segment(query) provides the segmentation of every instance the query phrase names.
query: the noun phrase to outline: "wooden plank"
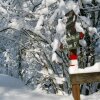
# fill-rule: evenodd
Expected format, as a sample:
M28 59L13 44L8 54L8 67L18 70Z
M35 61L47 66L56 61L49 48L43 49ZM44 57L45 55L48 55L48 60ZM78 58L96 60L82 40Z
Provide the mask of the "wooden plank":
M71 83L74 84L80 84L87 83L100 82L100 72L95 72L91 73L86 73L72 74L70 75Z
M80 85L79 84L76 84L72 85L72 92L74 99L75 100L80 100Z

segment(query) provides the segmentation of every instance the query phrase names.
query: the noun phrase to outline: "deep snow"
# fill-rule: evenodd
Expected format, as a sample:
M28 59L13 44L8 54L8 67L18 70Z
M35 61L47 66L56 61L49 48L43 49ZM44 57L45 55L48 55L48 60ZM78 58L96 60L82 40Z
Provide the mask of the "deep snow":
M28 100L73 100L72 95L64 96L60 96L54 95L52 94L53 95L49 94L50 95L45 94L38 92L40 93L34 92L24 85L21 81L17 79L6 75L0 74L0 100L23 100L21 99ZM98 92L89 96L85 96L81 95L81 100L100 100L100 92Z

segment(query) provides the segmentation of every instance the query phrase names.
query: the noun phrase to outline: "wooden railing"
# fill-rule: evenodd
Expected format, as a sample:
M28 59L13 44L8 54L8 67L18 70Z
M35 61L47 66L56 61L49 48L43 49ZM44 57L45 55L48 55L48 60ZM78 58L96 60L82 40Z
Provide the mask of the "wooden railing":
M71 74L70 76L72 87L72 92L74 99L75 100L81 100L80 97L80 84L88 83L99 82L100 82L100 72L94 72L92 73L85 73Z

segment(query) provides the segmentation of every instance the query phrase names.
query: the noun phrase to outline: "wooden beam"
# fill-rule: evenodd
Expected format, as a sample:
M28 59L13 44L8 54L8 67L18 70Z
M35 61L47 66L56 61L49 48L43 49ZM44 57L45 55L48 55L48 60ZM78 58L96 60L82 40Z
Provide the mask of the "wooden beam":
M79 84L88 83L99 82L100 80L100 72L95 72L93 73L84 73L74 74L70 75L71 83L74 84Z

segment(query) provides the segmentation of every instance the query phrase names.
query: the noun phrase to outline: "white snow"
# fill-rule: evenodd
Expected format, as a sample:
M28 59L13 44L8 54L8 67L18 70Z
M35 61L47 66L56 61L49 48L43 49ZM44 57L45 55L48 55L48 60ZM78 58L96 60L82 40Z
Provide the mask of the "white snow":
M61 63L63 62L61 58L55 53L57 52L53 52L52 57L52 62Z
M46 7L41 9L35 12L38 14L41 15L47 15L48 13L48 7Z
M81 1L85 4L89 4L92 3L92 0L83 0Z
M66 5L66 6L68 10L73 10L77 16L79 13L80 12L78 3L73 2L75 1L69 0L67 4Z
M78 61L76 60L70 60L70 61L69 73L74 73L74 70L75 72L78 68Z
M92 37L94 33L100 40L100 34L98 33L96 28L94 27L90 27L88 28L89 32L89 35Z
M30 88L26 87L25 86L21 81L17 79L6 75L0 74L0 100L23 100L21 99L26 100L56 100L54 99L59 100L71 100L72 97L70 96L69 95L67 99L66 96L64 96L50 95L44 94L40 92L39 93L35 92L31 92L33 91L28 89Z
M55 36L53 43L52 44L53 52L56 52L54 51L59 50L60 44L61 44L58 38L56 37Z
M42 3L42 5L49 6L57 1L58 0L43 0Z
M80 16L80 17L82 21L81 22L83 27L84 25L84 28L88 28L86 27L91 26L91 22L89 18L84 16Z
M23 19L18 20L14 18L12 20L11 18L11 23L8 24L8 28L9 27L19 30L22 28L23 28L24 25L23 20Z
M73 67L69 67L69 72L70 74L81 73L89 73L96 72L100 72L100 62L96 62L93 66L87 67L83 69L76 67L77 68Z
M60 0L59 7L59 15L62 15L64 17L67 11L65 3L63 0Z
M79 44L84 47L88 46L87 45L86 41L84 39L80 39L82 40L79 40Z
M100 0L96 0L96 2L100 3Z
M35 29L35 31L37 31L41 30L43 24L44 18L44 16L42 14L37 22Z
M88 28L89 32L89 35L92 36L93 36L94 33L97 33L97 29L94 27L90 27Z
M0 100L23 100L21 99L26 100L73 100L73 99L72 95L61 96L50 94L49 95L41 93L42 92L31 92L33 91L28 89L30 88L24 86L24 85L21 81L17 79L6 75L0 74ZM81 95L81 100L100 100L99 97L100 99L100 92L96 92L98 93L95 93L89 96L85 96Z
M4 8L0 6L0 12L4 12L2 13L7 14L6 8L5 10Z
M52 44L51 44L53 48L52 59L52 61L57 63L59 63L57 62L62 63L62 59L55 53L55 51L60 50L60 46L62 41L61 40L64 35L65 31L65 24L61 21L64 19L58 19L58 23L56 27L56 35Z
M77 67L78 63L78 60L76 59L74 60L70 60L70 65L73 65Z
M84 29L82 28L81 23L77 22L75 24L76 31L79 32L85 33Z
M59 11L59 9L56 9L53 14L50 18L49 20L49 24L53 25L52 24L53 22L54 21Z
M58 25L56 27L56 33L57 33L59 38L62 38L63 34L64 36L65 29L65 25L62 21L62 19L58 19Z
M11 24L10 22L8 26L12 28L18 29L19 27L19 26L16 19L12 19L12 20Z
M63 84L64 83L66 79L63 77L61 77L55 76L56 82L59 84Z

